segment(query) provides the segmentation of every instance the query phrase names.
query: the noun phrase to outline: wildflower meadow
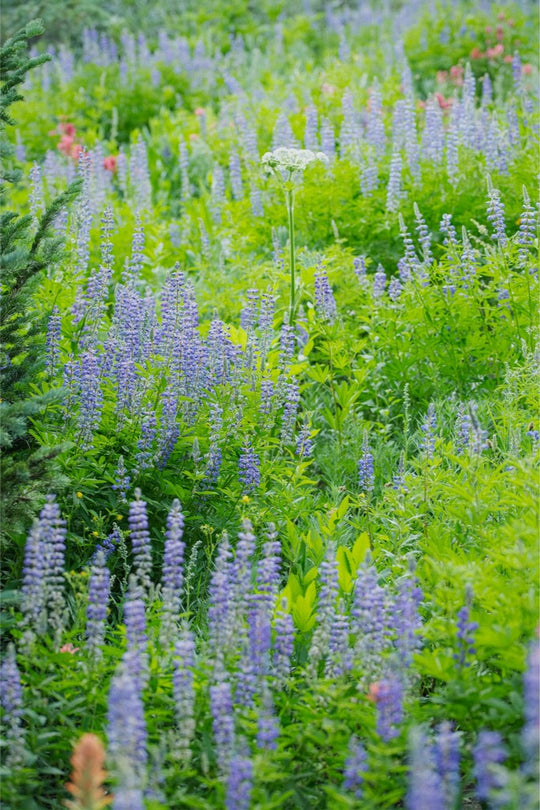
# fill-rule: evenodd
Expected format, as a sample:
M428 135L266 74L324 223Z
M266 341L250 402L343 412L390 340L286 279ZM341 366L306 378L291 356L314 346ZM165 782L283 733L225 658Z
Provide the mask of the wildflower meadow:
M0 59L1 240L0 409L1 489L0 798L5 810L385 810L538 810L539 801L539 525L540 463L538 234L539 120L538 9L536 3L447 0L237 0L24 2L5 8Z

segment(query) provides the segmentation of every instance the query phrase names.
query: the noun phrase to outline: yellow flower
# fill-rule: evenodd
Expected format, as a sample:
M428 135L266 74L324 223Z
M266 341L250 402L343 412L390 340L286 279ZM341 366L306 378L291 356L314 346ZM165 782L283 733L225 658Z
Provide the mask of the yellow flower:
M98 536L99 538L99 533L97 531L93 531L92 534L92 536L97 538Z
M244 504L248 504L250 501L250 499L248 495L243 495L242 497L242 501Z
M76 494L77 498L81 499L83 497L83 493L79 491Z
M120 521L121 520L123 519L123 515L119 514L116 515L116 520Z

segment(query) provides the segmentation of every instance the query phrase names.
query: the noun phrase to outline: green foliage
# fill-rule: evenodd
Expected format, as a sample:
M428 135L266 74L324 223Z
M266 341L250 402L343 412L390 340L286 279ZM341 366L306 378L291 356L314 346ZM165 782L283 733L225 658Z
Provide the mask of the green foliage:
M0 336L1 390L0 415L1 423L0 442L2 465L2 491L0 497L0 530L3 540L8 533L13 537L25 529L45 490L52 485L50 460L64 448L39 445L28 432L28 420L43 413L54 400L56 392L50 391L41 395L29 389L43 365L40 356L43 344L42 325L38 317L29 322L28 313L43 271L59 260L62 240L54 234L52 225L57 216L78 194L81 185L77 180L52 202L35 226L30 215L21 215L6 208L7 183L16 183L22 174L12 163L13 150L6 137L5 127L14 123L8 112L13 103L22 99L17 89L28 71L46 61L48 57L27 58L26 47L29 38L39 35L43 30L40 21L33 21L5 43L0 52L0 71L3 82L0 97L0 142L3 159L2 190L2 211L0 221L0 264L1 276ZM9 556L4 548L2 555L5 561Z
M306 172L294 195L299 341L288 363L283 361L281 329L288 316L290 246L283 195L245 148L240 109L256 133L260 153L271 148L278 115L290 106L293 135L303 142L307 105L313 101L338 135L344 120L343 92L352 89L356 116L365 120L375 77L379 80L387 138L392 128L391 106L400 98L401 64L393 62L396 18L333 30L322 2L312 17L274 3L185 3L178 19L168 4L112 3L106 8L88 0L70 5L72 27L50 31L47 42L74 40L89 22L117 39L123 26L154 39L161 25L184 36L193 51L202 29L205 47L223 49L217 72L164 63L133 65L126 82L118 64L97 65L76 59L72 78L53 68L42 86L35 70L23 104L17 91L26 71L47 58L25 59L26 42L41 30L31 26L4 47L5 107L12 104L28 159L23 173L12 162L16 132L0 133L7 180L2 227L2 529L5 535L2 629L15 643L23 688L24 762L0 770L6 802L33 810L60 807L72 745L85 730L107 738L107 692L127 650L124 604L133 561L128 512L137 487L148 506L155 587L147 601L149 676L143 693L150 759L145 808L222 808L226 788L217 764L208 690L213 678L207 607L218 545L227 534L234 549L241 521L249 518L256 534L253 583L270 524L281 544L282 564L276 604L290 615L296 629L291 674L271 694L280 729L276 751L256 748L258 706L235 706L237 736L249 750L255 774L253 808L396 808L406 803L409 731L420 724L432 731L448 720L460 735L462 776L457 806L475 807L472 747L481 729L499 731L510 753L504 769L509 807L533 807L535 783L522 767L525 657L538 623L538 318L537 239L520 242L523 191L539 168L530 111L514 97L512 67L501 54L488 56L501 22L504 56L518 50L534 63L534 11L484 11L445 6L404 26L403 40L418 104L438 93L458 104L460 72L469 60L477 82L488 72L499 126L515 111L519 136L505 167L489 171L505 207L506 240L496 239L486 208L487 155L460 143L457 176L450 181L446 166L420 154L417 173L405 166L398 214L387 207L389 156L381 157L378 187L363 194L360 173L370 153L366 143ZM376 728L378 682L368 681L363 659L338 675L327 675L328 644L313 664L328 564L336 564L335 607L350 617L361 565L371 560L390 602L413 567L423 594L421 643L413 658L399 733L384 743ZM118 323L139 217L144 227L141 268L131 290L148 317L148 346L162 328L166 286L177 263L196 295L203 338L221 318L232 373L225 383L181 395L175 421L179 434L169 457L161 456L156 436L145 447L143 420L160 432L167 421L164 396L183 349L150 352L136 361L137 397L122 403L112 368ZM22 625L21 567L26 533L46 491L56 492L67 529L64 632L60 644L40 634L29 641ZM160 639L166 518L174 498L180 499L185 520L185 582L178 622L187 622L196 637L195 734L190 762L182 761L173 694L173 661ZM141 204L137 182L101 172L102 189L88 188L67 224L67 249L54 233L54 218L80 192L77 182L58 195L64 176L74 175L73 158L55 147L66 122L99 160L146 147L153 198ZM91 655L86 640L90 567L96 550L114 531L118 542L107 561L113 580L101 658ZM404 253L404 225L411 235L420 268L395 297L372 289L379 262L391 280ZM88 437L80 379L90 344L102 364L97 381L103 406ZM88 268L75 270L85 204L98 198L114 214L110 245L98 228L101 210L93 210ZM277 307L267 334L238 325L247 290L272 296ZM45 178L46 213L35 222L23 174L47 154L59 176ZM363 740L368 762L361 800L343 786L343 776L351 735ZM58 364L44 372L45 317L57 305L63 322ZM244 493L238 462L248 439L260 461L260 484ZM475 651L460 662L457 618L469 598ZM292 438L282 438L286 387L298 380L300 404ZM215 406L224 412L218 435L222 461L217 482L207 476ZM88 303L109 248L112 257L99 319ZM315 278L324 266L337 310L328 316L316 296ZM415 205L426 219L434 260L423 262ZM244 198L234 199L229 159L239 151ZM271 414L260 412L263 380L280 392ZM367 450L373 458L373 483L359 483L359 462ZM535 64L523 77L523 99L534 103ZM451 212L457 243L445 243L440 219ZM224 169L225 199L216 202L215 166ZM234 680L241 662L237 646L224 661ZM67 9L52 1L42 9L52 23ZM243 85L237 98L226 88L225 71ZM124 496L117 482L120 459L130 479ZM314 452L299 453L299 430L306 431ZM351 57L335 58L342 38L351 46ZM386 649L380 659L393 672L397 661ZM430 440L426 416L431 405L436 424ZM252 199L260 194L264 216L255 215ZM187 166L178 160L180 143L187 147ZM358 255L365 256L366 275L358 271ZM450 113L441 109L443 127L450 127ZM243 49L229 36L241 33Z

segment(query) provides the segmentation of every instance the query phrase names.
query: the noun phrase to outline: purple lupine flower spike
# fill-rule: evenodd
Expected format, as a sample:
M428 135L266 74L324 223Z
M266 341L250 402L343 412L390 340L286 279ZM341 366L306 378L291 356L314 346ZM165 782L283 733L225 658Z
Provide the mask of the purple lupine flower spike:
M381 298L384 294L386 288L387 280L386 272L380 263L377 268L376 272L373 278L373 295L375 299Z
M451 806L445 803L442 779L436 763L433 741L425 733L421 728L412 728L409 737L409 764L408 787L406 799L406 810L433 810L437 808L446 808Z
M223 411L217 403L212 403L209 420L210 426L210 445L207 460L205 475L209 482L214 483L217 481L221 465L222 455L219 445L219 440L222 423L222 417Z
M327 653L330 643L331 636L335 629L336 613L336 602L339 588L338 581L338 565L333 555L332 549L323 560L319 567L319 576L320 586L317 609L317 623L312 638L309 654L309 660L308 671L311 677L316 677L319 663Z
M358 463L359 488L361 492L370 493L373 491L374 485L374 462L373 455L369 447L369 440L367 431L364 431L362 451L362 455Z
M184 519L179 500L175 498L167 519L167 529L165 535L165 542L162 581L162 614L160 634L161 643L164 648L168 648L172 642L176 620L179 613L184 578L183 571L185 544L182 539L184 527Z
M110 573L106 563L106 559L104 550L99 550L96 554L92 563L89 587L86 634L87 638L87 648L91 656L98 658L102 655L101 648L104 642L105 634L105 623L107 615L110 590Z
M389 675L378 682L376 702L377 710L377 720L376 724L377 732L383 741L387 741L400 735L400 727L403 717L403 687L400 679L392 675Z
M257 722L257 747L266 750L276 750L278 737L280 732L279 722L274 710L271 691L268 685L265 685L261 701L261 705Z
M531 203L527 190L523 186L523 206L520 218L520 222L518 234L516 238L519 245L518 260L522 268L526 265L530 247L533 245L537 230L537 216L534 208Z
M40 522L43 527L44 550L48 563L48 599L51 623L55 625L60 631L63 623L62 616L64 609L64 598L63 594L66 535L65 521L61 517L60 509L53 495L49 495L40 515Z
M260 481L259 457L254 451L250 442L246 439L242 452L238 462L239 473L239 477L242 488L243 494L249 494L254 492L259 487Z
M274 405L275 386L272 379L268 378L261 379L260 396L260 413L266 416L271 415Z
M141 430L140 437L137 442L138 451L136 455L136 460L140 471L151 467L155 458L155 446L157 435L157 421L155 412L152 410L145 410L142 415L141 422Z
M332 323L336 317L337 309L335 300L332 289L329 282L325 268L321 267L315 274L315 288L316 310L319 317L324 321Z
M124 462L123 456L119 456L117 467L115 473L115 483L110 486L113 490L117 491L122 501L126 502L126 495L131 481L131 477L127 473Z
M182 759L187 762L191 755L191 744L195 734L195 692L194 679L195 657L195 644L193 635L186 626L182 631L175 645L175 650L173 680L173 692L175 703L175 715L178 731L176 747Z
M372 564L370 558L366 557L365 561L358 569L351 611L351 631L356 638L354 652L354 656L361 666L364 674L363 683L367 684L380 676L381 668L381 653L390 646L390 633L387 598L384 588L379 585L377 570Z
M372 193L378 188L378 171L376 161L376 157L373 150L370 150L367 155L367 159L363 162L360 175L360 183L362 194L368 197L372 196Z
M419 241L422 248L425 264L428 265L432 263L433 259L433 255L431 249L431 236L425 221L415 201L414 206L415 219L417 224L416 229L418 235Z
M354 272L359 281L362 282L365 280L366 276L366 262L365 264L366 257L362 255L353 259L353 264Z
M144 810L143 789L148 758L147 749L147 735L143 702L136 681L122 663L112 679L108 701L107 724L108 753L112 766L111 770L116 778L115 795L115 809L118 805L124 810Z
M362 787L364 780L364 776L368 768L366 751L362 743L353 736L352 736L349 742L347 758L345 762L343 787L346 790L352 791L356 799L361 800L363 795L363 791Z
M302 458L310 458L313 453L313 449L312 432L309 423L305 421L298 435L296 446L296 453Z
M242 623L252 590L252 578L253 560L255 556L255 550L256 540L251 522L245 518L242 522L241 530L238 534L235 559L232 566L231 577L233 584L234 618L235 629Z
M31 192L30 197L30 208L34 226L36 226L44 208L42 179L40 165L34 162L30 171Z
M292 442L295 427L298 407L300 400L299 386L295 379L291 379L286 385L285 403L282 420L281 438L282 442L287 443Z
M23 569L22 600L21 606L24 622L28 627L37 622L43 612L45 604L45 588L44 584L45 570L45 563L42 549L40 525L38 520L36 519L29 533L26 544Z
M385 152L386 142L385 130L383 118L382 96L378 84L374 83L370 90L370 97L369 112L367 124L366 139L375 149L378 156L382 156Z
M398 466L396 474L394 474L392 484L393 489L399 492L406 493L408 489L405 483L405 457L403 452L402 452L399 459Z
M281 556L281 544L277 538L277 534L274 524L269 524L267 532L267 541L263 544L262 551L262 558L257 568L256 582L257 590L264 595L270 615L273 611L275 602L279 590L280 582Z
M454 659L460 667L466 667L470 666L470 659L476 654L474 633L478 628L478 622L470 622L470 609L473 597L473 592L469 583L466 588L466 604L458 611L457 626L457 637L458 653L454 655Z
M225 535L219 546L214 569L211 576L209 591L208 624L210 641L214 654L218 659L228 648L231 642L232 631L230 617L232 609L233 591L232 554L229 539Z
M489 801L505 784L504 775L497 769L506 760L507 752L501 736L498 732L484 730L479 732L476 743L473 748L473 757L474 763L473 772L476 782L476 795L482 801Z
M98 355L94 349L89 349L81 355L79 363L79 404L78 423L83 450L92 447L93 436L100 423L103 403L103 393L101 387L101 375Z
M294 327L286 323L283 323L280 333L280 358L279 365L280 369L285 370L292 362L295 352L296 340Z
M399 202L402 196L402 161L400 153L398 149L394 148L390 165L390 174L387 188L386 209L391 212L396 212L399 206Z
M226 810L249 810L251 803L251 796L253 781L253 763L248 757L242 754L236 754L231 760L229 773L227 781L227 789L225 803Z
M402 290L402 285L399 279L395 276L391 278L388 287L388 295L390 299L394 302L398 301L400 297Z
M232 194L234 200L241 200L244 195L243 189L242 174L240 159L237 152L233 151L230 156L229 163L229 168Z
M499 189L494 188L490 178L488 178L488 198L487 219L493 225L493 231L492 238L497 240L502 248L507 244L504 215L505 212Z
M107 560L112 552L116 549L122 538L120 530L118 526L114 524L112 532L104 539L103 543L97 545L96 550L91 560L92 565L95 561L99 552L103 551L105 560Z
M317 109L312 103L305 109L306 119L304 137L304 148L316 152L319 150L318 130L318 114Z
M8 750L5 763L9 767L17 767L22 765L24 760L24 733L22 725L23 710L22 689L19 670L17 664L14 644L10 644L6 654L0 665L0 705L3 710L2 724L3 728L3 735L8 746Z
M45 631L47 623L53 628L58 640L62 632L64 620L64 566L66 531L65 522L61 517L60 510L53 495L49 495L38 519L34 524L30 532L26 546L23 571L22 608L25 624L31 633L35 630L40 633Z
M128 593L124 605L124 617L127 640L127 650L126 661L128 665L130 674L136 681L140 690L145 685L148 675L148 640L144 599L139 585L135 577L131 575Z
M436 770L441 779L446 808L455 808L460 790L460 734L454 730L450 722L444 721L436 728L435 747L434 751Z
M395 630L395 646L398 653L398 660L405 672L410 668L414 653L422 643L419 633L422 627L422 621L418 609L424 595L418 585L418 581L414 573L414 561L411 561L411 569L407 576L401 579L398 584L398 591L393 604L393 622Z
M350 618L341 601L335 614L334 622L328 645L328 653L325 665L325 677L331 678L335 678L340 676L352 666L352 651L349 646L350 630Z
M228 772L234 748L235 736L235 727L231 686L224 673L221 673L218 680L210 686L210 707L213 724L213 732L217 764L219 769L223 774Z
M249 289L246 294L247 301L241 310L240 322L241 328L248 333L254 329L257 319L259 303L259 292L255 289Z
M151 552L151 545L146 507L146 502L141 499L141 493L139 489L135 489L135 500L130 503L128 522L133 554L134 567L137 580L147 594L151 586L152 559Z
M406 281L410 278L418 274L420 263L416 251L413 240L406 225L402 215L399 215L400 235L404 244L405 251L403 259L403 264L400 273L402 280Z

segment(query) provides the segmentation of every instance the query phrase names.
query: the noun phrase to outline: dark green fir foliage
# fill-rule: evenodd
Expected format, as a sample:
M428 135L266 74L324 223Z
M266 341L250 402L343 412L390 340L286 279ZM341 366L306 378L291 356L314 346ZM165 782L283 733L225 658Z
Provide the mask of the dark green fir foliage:
M51 485L54 469L50 462L59 451L58 447L38 446L31 436L30 423L58 395L57 391L37 391L35 384L44 352L41 348L44 332L40 318L33 314L32 296L44 270L59 259L63 240L54 233L52 226L61 209L70 203L80 191L80 181L76 181L54 200L36 223L30 215L20 215L15 211L6 209L7 183L18 184L22 174L14 160L14 150L8 139L6 129L15 124L8 111L12 104L23 99L18 91L28 71L50 59L48 55L32 58L27 56L28 40L43 32L41 21L33 21L6 42L0 51L0 73L2 80L0 95L0 161L2 168L0 191L0 262L1 284L0 317L0 373L1 391L0 414L1 488L0 507L0 535L3 544L25 531L40 499Z

